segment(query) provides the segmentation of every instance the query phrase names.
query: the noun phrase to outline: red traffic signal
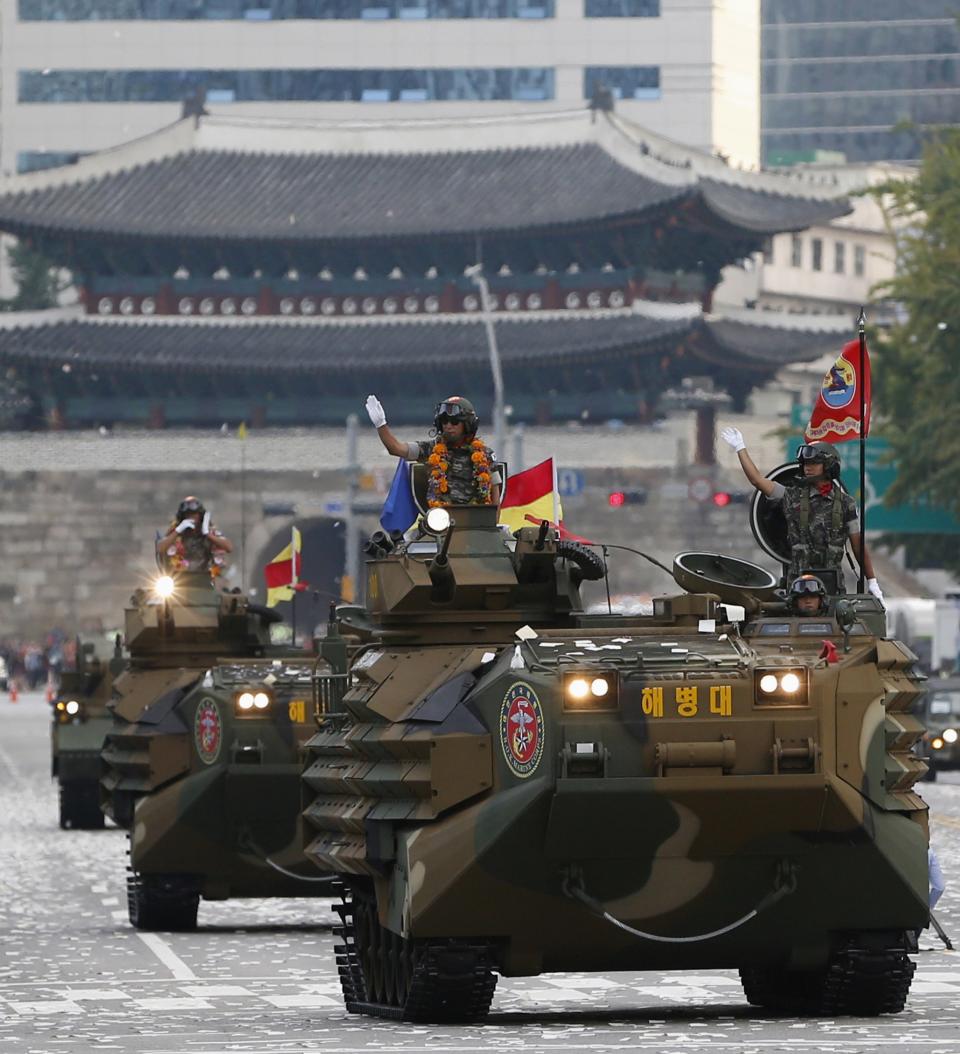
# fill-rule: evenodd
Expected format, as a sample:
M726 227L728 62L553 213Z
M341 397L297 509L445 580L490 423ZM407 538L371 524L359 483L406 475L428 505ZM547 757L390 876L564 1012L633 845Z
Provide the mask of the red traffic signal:
M732 498L731 493L719 491L714 493L712 497L713 504L718 507L725 507L731 504Z
M624 491L615 491L608 494L608 503L610 507L620 507L624 505L626 501L626 496Z

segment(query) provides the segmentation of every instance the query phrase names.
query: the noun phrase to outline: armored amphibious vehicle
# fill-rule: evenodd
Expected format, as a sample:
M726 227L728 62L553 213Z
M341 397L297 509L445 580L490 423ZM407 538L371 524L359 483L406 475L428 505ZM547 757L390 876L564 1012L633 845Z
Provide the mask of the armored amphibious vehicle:
M776 594L777 578L756 565L709 554L682 554L673 572L690 592L656 598L651 616L585 615L580 600L580 581L597 573L593 555L557 539L546 524L505 536L489 506L433 510L421 538L395 546L380 537L366 564L367 609L340 608L341 626L360 641L343 694L336 678L320 677L321 726L309 743L304 786L309 859L340 881L342 936L336 951L345 1005L353 1012L427 1022L481 1021L489 1009L498 975L520 976L551 972L738 968L749 1002L781 1011L869 1015L902 1010L912 977L912 932L927 923L927 813L912 787L925 768L910 752L922 729L908 711L921 690L910 651L883 635L883 612L873 597L855 597L815 619L797 619Z
M105 826L99 791L101 749L112 722L108 708L113 682L126 665L119 638L109 659L97 654L97 641L78 642L75 669L65 671L61 676L58 689L52 701L51 745L51 776L58 781L59 826L66 829L98 829Z
M104 746L102 786L105 810L130 832L129 915L138 929L189 929L196 925L199 899L318 895L324 884L302 858L298 821L301 745L313 731L312 677L317 661L301 652L270 646L271 611L252 605L243 594L215 592L207 574L183 574L160 581L160 591L137 590L126 613L126 638L130 654L130 667L116 680L111 707L114 723ZM331 636L326 652L343 663L336 639Z

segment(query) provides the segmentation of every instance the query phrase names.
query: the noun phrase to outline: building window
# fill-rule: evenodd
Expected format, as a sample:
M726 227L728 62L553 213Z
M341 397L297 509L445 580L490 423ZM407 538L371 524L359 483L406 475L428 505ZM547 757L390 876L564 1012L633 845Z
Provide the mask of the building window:
M660 16L660 0L585 0L585 17L592 18L624 17L633 18L654 18Z
M16 169L19 174L34 171L58 167L66 165L75 164L84 153L78 152L34 151L23 151L17 153L16 162Z
M837 275L845 273L845 243L839 241L835 243L834 264L834 271Z
M237 20L252 21L335 19L461 19L554 18L554 0L19 0L19 17L21 21ZM629 6L630 0L621 0Z
M854 274L858 277L863 277L865 273L865 268L866 252L865 247L861 244L854 245Z
M19 71L19 101L26 103L92 102L178 102L200 90L211 103L258 101L309 101L404 102L468 100L496 101L503 100L541 101L554 98L554 70L550 68L442 69L201 70L77 70Z
M802 237L798 234L791 235L791 267L799 269L802 265Z
M660 98L660 68L655 66L608 66L606 67L586 67L584 71L584 97L589 99L593 98L599 86L608 89L616 99L636 99L651 100Z
M812 253L812 269L815 271L822 271L822 252L823 244L822 239L818 238L811 239Z

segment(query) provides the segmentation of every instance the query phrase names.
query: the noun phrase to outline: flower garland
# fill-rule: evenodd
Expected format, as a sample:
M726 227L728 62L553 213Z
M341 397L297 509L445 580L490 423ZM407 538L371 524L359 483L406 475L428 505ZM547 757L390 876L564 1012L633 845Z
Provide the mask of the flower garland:
M470 443L474 487L480 504L490 504L492 499L492 485L491 466L486 447L482 440L475 438ZM449 467L449 451L445 442L439 441L433 446L432 452L427 460L431 468L431 490L434 495L446 495L450 489L447 474ZM433 497L428 502L429 507L435 507L447 504L442 498Z
M179 571L186 571L190 569L190 560L187 555L182 537L178 536L172 545L167 548L168 565L170 570ZM209 573L212 579L222 574L225 563L224 555L210 546L210 558ZM219 533L212 530L211 533Z

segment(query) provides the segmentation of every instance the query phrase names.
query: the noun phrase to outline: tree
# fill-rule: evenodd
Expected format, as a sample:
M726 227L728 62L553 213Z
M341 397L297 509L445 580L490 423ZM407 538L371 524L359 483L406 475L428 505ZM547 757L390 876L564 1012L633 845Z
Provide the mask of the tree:
M16 296L3 301L3 311L32 311L49 309L57 306L59 294L69 285L62 281L57 269L48 258L27 243L18 240L8 250L8 259L17 288Z
M875 403L884 420L882 432L890 441L898 469L897 479L887 496L888 503L925 502L947 509L960 521L960 129L944 129L928 142L917 178L910 180L893 180L873 189L888 210L897 244L897 275L877 291L902 305L902 322L875 338ZM944 566L960 573L960 546L943 544L942 536L899 536L916 555L941 551Z

